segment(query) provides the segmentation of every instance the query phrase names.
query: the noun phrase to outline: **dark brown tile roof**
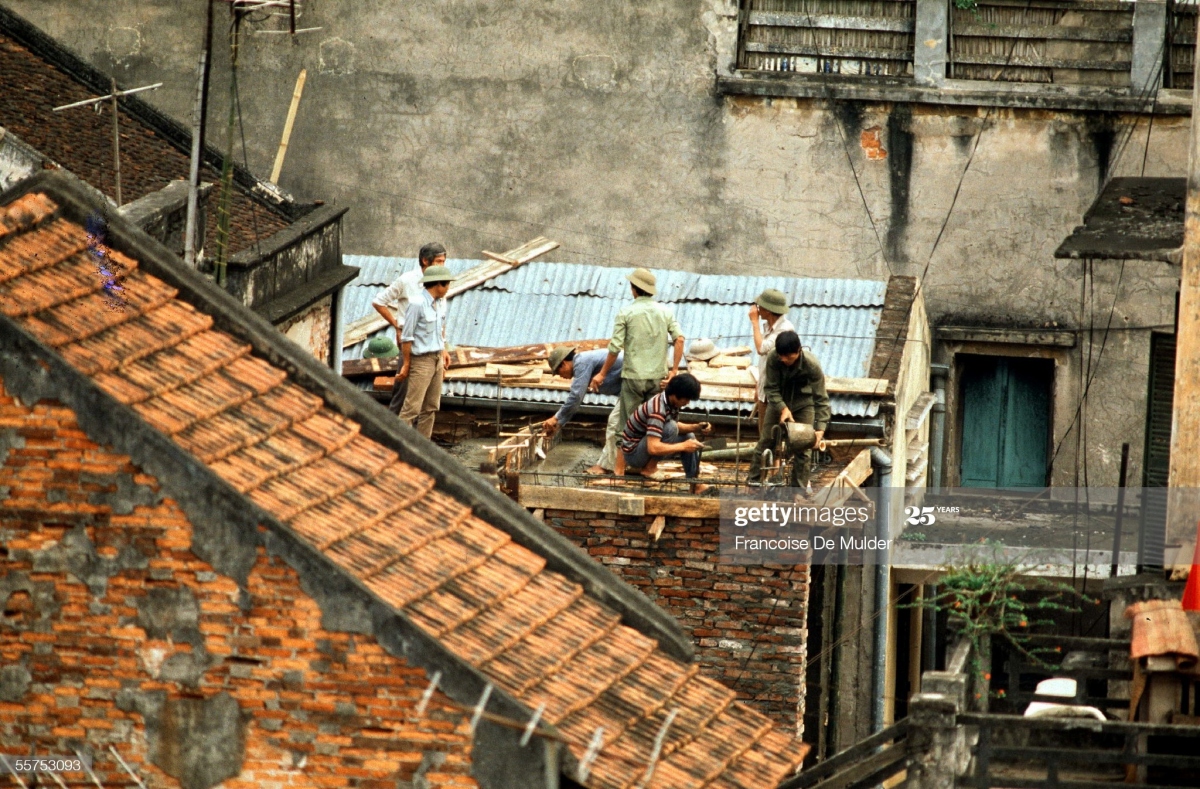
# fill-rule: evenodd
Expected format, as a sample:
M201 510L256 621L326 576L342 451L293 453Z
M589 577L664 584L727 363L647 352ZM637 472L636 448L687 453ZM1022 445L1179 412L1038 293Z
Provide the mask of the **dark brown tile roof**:
M213 320L179 298L171 286L139 269L137 260L109 251L126 269L127 310L108 310L83 227L60 214L49 196L34 192L0 210L0 309L109 393L327 556L332 562L531 710L546 704L545 720L557 726L577 759L582 757L598 726L604 728L603 744L586 785L608 789L631 787L641 779L663 719L677 709L651 784L657 787L774 788L798 766L808 749L761 714L736 701L733 691L664 653L655 641L621 622L617 613L587 595L579 584L546 568L546 559L519 545L390 449L360 434L360 425L338 414L230 335L213 328Z
M51 109L98 95L80 81L30 51L11 36L0 33L0 124L31 146L114 200L115 196L111 105L106 103L100 114L87 106L55 113ZM119 121L121 131L122 199L127 203L161 189L173 180L188 178L189 157L144 123L122 109ZM232 200L231 253L241 251L287 227L291 222L278 211L250 197L236 186ZM215 248L217 215L215 193L207 213L206 244L210 255ZM210 166L202 170L202 180L218 183L221 174Z

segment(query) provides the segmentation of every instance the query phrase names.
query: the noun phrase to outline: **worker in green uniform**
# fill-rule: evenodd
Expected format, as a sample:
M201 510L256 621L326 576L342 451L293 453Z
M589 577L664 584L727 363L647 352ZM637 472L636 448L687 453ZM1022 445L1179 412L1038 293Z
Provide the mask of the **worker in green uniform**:
M772 428L776 425L794 421L813 426L818 444L823 438L825 429L831 417L830 402L826 391L825 376L817 358L810 353L802 350L799 337L794 331L784 331L777 337L774 349L768 353L765 366L764 388L766 399L766 413L758 444L751 459L748 479L752 485L761 483L761 454L772 446ZM809 449L794 458L789 483L791 487L808 487L812 450Z
M658 393L678 371L683 355L685 338L671 308L653 300L657 290L655 276L647 269L639 268L627 276L634 300L617 313L607 356L600 370L592 378L587 391L597 393L623 350L623 365L621 373L621 392L617 408L621 411L615 423L623 427L639 406ZM666 360L668 343L673 343L673 360L669 371Z

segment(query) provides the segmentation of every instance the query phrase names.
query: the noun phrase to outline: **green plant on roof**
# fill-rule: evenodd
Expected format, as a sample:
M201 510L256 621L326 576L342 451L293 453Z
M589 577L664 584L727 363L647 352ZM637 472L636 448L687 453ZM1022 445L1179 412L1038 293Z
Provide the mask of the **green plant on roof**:
M930 609L947 614L950 628L960 634L971 644L970 668L977 687L986 689L990 679L991 645L993 637L1000 637L1019 653L1036 665L1049 668L1042 655L1055 652L1053 648L1037 648L1030 645L1030 628L1054 623L1047 615L1056 612L1076 613L1080 610L1075 602L1093 602L1070 585L1028 575L1033 568L1002 560L994 555L990 557L976 556L959 565L944 567L935 595L904 606ZM975 693L978 699L985 690Z

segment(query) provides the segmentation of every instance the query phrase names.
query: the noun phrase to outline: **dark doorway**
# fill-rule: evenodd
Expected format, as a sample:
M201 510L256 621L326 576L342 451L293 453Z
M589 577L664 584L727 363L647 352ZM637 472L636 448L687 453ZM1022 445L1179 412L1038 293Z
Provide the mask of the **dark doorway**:
M962 487L1043 487L1046 483L1054 365L1052 360L1006 357L959 355L962 431L960 478Z

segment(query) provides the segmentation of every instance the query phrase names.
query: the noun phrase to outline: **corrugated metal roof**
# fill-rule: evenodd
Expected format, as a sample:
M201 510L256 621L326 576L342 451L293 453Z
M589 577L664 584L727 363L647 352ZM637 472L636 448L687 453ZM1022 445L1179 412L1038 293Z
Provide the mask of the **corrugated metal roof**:
M820 359L827 376L862 377L868 374L886 290L885 281L865 280L727 276L655 270L659 286L658 301L671 305L688 338L710 337L718 346L751 345L751 334L747 312L755 297L768 286L790 294L794 306L789 315L805 343ZM625 275L632 269L534 262L494 279L453 299L447 333L455 344L497 347L574 339L598 339L610 336L614 315L629 298ZM342 312L346 324L373 313L371 300L399 274L416 266L416 259L346 255L345 264L360 267L360 274L345 290ZM854 396L834 396L831 405L836 416L874 417L879 409L876 401ZM537 402L562 402L566 395L562 391L505 387L504 398ZM455 382L444 389L446 395L496 398L495 384ZM703 401L697 405L714 410L735 410L734 402ZM360 359L366 341L345 349L343 359ZM447 263L456 273L477 265L480 261L452 260Z

